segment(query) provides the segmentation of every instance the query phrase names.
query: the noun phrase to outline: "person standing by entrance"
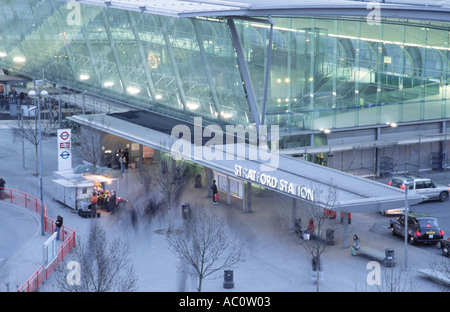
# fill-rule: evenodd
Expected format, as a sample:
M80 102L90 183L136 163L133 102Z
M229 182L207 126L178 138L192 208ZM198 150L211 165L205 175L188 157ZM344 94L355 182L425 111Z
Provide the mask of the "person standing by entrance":
M3 200L4 198L4 189L5 183L6 183L4 179L0 176L0 200Z
M213 182L211 186L212 193L213 199L213 204L218 204L218 189L216 183L216 182L214 179Z

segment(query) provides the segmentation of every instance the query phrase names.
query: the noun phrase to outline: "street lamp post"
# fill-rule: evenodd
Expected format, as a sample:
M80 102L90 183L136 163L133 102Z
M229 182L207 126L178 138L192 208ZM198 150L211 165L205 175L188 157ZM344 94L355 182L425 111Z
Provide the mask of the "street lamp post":
M405 229L404 238L404 246L405 258L404 269L405 271L409 271L407 255L408 234L408 214L409 210L408 199L407 200L408 196L409 183L407 182L404 183L405 187L405 201L404 220L404 231Z
M41 234L45 236L45 217L43 193L43 184L42 161L42 140L41 113L41 109L40 98L48 96L48 92L43 89L40 93L39 87L43 85L44 81L42 80L35 80L35 87L37 91L31 90L28 94L30 98L37 98L38 116L38 124L39 128L38 132L39 148L39 185L40 189L41 211Z

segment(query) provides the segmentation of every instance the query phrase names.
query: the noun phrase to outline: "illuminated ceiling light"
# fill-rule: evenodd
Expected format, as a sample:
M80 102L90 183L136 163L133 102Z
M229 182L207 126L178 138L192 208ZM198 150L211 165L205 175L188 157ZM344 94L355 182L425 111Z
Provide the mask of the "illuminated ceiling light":
M155 97L156 100L160 100L164 97L160 94L156 94Z
M281 79L279 77L277 80L277 83L281 83Z
M22 63L26 62L26 58L22 56L17 56L13 58L13 61L16 63Z
M112 87L114 84L115 83L111 81L107 81L104 83L104 87Z
M328 134L332 131L329 129L324 129L323 132L326 134Z
M223 118L228 119L232 117L232 114L230 113L226 113L222 112L220 113Z
M138 94L140 91L140 89L132 86L127 88L127 92L133 95Z
M290 78L285 78L285 83L289 83L290 82Z
M187 102L186 107L191 110L195 110L199 108L199 104L191 102Z
M7 55L8 54L4 52L0 52L0 57L6 57Z
M90 76L86 74L81 74L79 78L84 81L85 80L89 80Z
M396 128L398 126L397 123L393 122L389 124L391 125L390 126L394 128Z

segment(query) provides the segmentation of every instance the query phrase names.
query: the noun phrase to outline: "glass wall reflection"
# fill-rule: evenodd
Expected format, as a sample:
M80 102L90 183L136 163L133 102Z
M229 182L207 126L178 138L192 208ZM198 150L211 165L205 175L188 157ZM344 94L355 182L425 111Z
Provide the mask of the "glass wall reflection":
M60 0L46 1L17 0L0 2L0 66L39 78L43 76L49 81L183 119L201 116L212 122L247 125L255 123L257 116L253 116L247 98L248 92L254 92L259 113L262 113L269 37L269 25L255 21L235 20L253 88L245 86L229 27L225 19L183 19L79 4ZM309 131L374 125L378 124L446 118L450 116L448 83L449 61L449 24L437 23L424 25L417 21L386 21L379 25L369 25L365 19L329 19L298 17L271 17L275 22L271 55L268 95L265 120L268 125L280 125L281 131Z

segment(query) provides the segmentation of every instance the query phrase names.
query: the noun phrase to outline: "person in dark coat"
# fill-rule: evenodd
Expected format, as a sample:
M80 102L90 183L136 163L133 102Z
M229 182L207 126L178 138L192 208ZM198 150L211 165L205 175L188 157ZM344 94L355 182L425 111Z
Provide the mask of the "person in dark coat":
M4 179L0 176L0 200L3 200L4 198L4 190L3 188L5 187L5 183L6 183Z
M117 209L116 198L116 193L113 189L111 192L111 195L108 201L109 208L111 213L113 214L115 213Z
M217 181L213 180L213 184L211 186L212 193L213 199L213 204L218 204L218 189L216 183L216 182Z
M56 239L59 240L60 230L63 224L63 217L59 215L58 214L55 224L55 232L57 232L57 236Z

